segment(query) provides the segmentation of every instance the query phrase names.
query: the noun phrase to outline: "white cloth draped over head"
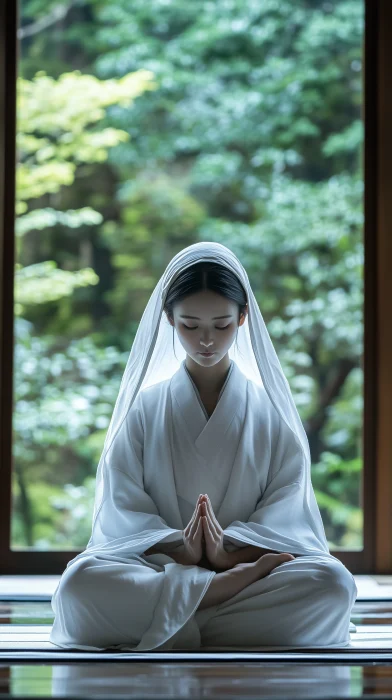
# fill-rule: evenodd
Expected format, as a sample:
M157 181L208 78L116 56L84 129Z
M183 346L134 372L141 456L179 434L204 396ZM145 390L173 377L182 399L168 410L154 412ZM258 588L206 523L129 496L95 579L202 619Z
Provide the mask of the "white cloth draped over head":
M174 377L184 378L186 353L175 334L173 350L173 330L163 310L166 295L171 284L184 269L199 262L210 261L224 266L238 277L247 295L248 313L244 324L238 327L237 342L228 350L236 376L229 379L233 388L233 378L238 385L237 392L244 391L244 378L251 380L252 392L252 412L257 403L269 403L269 412L275 416L279 437L279 459L274 461L274 471L268 475L265 489L247 521L236 520L225 522L231 511L226 505L231 493L226 494L218 520L224 530L226 548L254 545L276 551L283 551L298 555L318 554L330 556L323 525L311 482L311 461L308 441L288 384L249 282L247 273L235 254L222 244L213 242L200 242L183 249L171 260L149 299L138 328L124 373L97 472L92 533L86 549L76 559L97 552L123 557L141 554L159 542L180 544L183 528L188 524L183 522L171 468L165 461L165 453L157 448L156 477L160 489L146 488L142 465L131 453L124 457L129 480L129 494L119 493L116 479L125 467L117 463L123 423L128 420L132 411L139 415L141 394L148 398L147 388ZM217 440L210 427L213 413L200 437L200 447L208 451L208 440ZM245 470L237 487L243 489L247 476Z

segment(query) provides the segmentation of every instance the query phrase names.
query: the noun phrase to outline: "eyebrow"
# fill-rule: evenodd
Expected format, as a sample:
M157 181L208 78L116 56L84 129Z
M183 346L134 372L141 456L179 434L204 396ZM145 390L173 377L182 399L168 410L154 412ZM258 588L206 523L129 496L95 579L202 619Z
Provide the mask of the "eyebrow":
M191 319L202 320L198 317L186 315L180 315L181 318L189 318ZM213 317L212 320L227 318L229 318L233 316L231 315L224 315L226 316Z

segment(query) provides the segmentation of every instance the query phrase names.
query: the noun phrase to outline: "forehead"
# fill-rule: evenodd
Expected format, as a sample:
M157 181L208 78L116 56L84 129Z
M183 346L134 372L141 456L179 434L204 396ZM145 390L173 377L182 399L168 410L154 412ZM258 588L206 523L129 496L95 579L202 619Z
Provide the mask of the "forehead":
M177 313L182 313L194 311L199 311L205 315L209 315L216 311L227 312L231 312L235 306L235 303L221 295L206 290L206 291L191 295L183 299L176 304Z

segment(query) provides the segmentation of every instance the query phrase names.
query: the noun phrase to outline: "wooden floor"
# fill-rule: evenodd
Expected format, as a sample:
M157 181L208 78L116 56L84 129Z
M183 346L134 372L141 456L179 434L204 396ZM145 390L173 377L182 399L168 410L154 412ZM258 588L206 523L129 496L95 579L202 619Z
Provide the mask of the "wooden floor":
M91 698L182 698L202 699L245 698L338 698L375 696L392 699L392 577L355 576L358 593L351 620L351 645L340 650L279 650L267 647L238 649L212 647L195 652L69 652L60 650L49 642L49 634L53 618L50 599L59 577L0 577L0 696L16 698L38 697Z

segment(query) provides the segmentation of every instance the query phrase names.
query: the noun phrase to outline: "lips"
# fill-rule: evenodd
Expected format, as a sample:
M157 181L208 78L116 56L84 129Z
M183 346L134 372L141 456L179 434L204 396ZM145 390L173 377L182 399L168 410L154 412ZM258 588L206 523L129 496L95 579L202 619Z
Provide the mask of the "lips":
M213 355L215 353L198 353L201 354L203 356L208 357Z

